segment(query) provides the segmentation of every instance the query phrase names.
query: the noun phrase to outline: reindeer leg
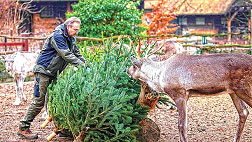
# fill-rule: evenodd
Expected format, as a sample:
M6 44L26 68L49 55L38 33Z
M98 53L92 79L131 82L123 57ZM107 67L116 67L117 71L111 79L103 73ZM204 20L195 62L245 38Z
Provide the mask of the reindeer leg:
M187 142L187 121L188 123L187 116L187 98L181 97L174 99L174 101L176 104L178 111L179 116L178 125L180 140L180 142Z
M27 100L26 96L23 91L23 86L25 77L21 76L19 83L21 83L19 85L21 93L21 95L24 101L28 101Z
M236 134L235 138L234 136L234 141L232 142L239 142L240 140L243 129L248 115L249 113L246 107L244 102L234 93L231 93L230 95L235 106L238 112L239 116L239 121L238 128Z
M16 95L16 99L15 102L14 101L13 105L20 105L21 102L19 96L19 85L17 80L14 76L15 84Z
M250 97L251 95L247 93L249 92L241 89L238 90L237 91L236 89L235 94L247 104L251 107L252 107L252 98Z

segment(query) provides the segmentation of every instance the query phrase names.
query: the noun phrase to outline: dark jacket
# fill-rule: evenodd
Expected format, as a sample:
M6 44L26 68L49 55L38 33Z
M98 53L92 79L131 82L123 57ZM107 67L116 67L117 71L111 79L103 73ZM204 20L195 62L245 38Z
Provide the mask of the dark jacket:
M69 36L65 25L61 24L61 25L57 26L54 31L46 40L44 44L41 52L37 59L36 64L33 69L34 74L35 73L41 73L52 77L56 77L57 73L61 73L66 67L68 63L72 64L76 66L85 64L85 60L81 54L80 53L78 48L75 43L75 38Z

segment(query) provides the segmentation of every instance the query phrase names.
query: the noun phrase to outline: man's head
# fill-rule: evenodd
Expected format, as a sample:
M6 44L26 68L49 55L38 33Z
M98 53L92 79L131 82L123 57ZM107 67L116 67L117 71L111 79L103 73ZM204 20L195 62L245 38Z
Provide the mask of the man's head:
M69 36L74 37L76 36L79 31L81 22L79 18L75 17L72 17L68 19L64 22L64 25L68 26L67 27L67 31Z

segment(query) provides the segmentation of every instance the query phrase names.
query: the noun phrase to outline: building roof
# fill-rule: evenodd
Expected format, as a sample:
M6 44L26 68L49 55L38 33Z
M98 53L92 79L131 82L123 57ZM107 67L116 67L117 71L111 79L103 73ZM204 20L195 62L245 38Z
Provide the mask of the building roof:
M78 2L78 0L33 0L33 2ZM19 0L19 2L28 2L32 0L30 0Z
M229 10L231 6L231 5L239 3L239 5L245 4L244 3L248 0L168 0L169 8L174 8L174 7L178 10L174 10L176 11L175 14L180 15L221 15L226 14ZM152 9L152 5L157 5L158 1L159 0L145 0L144 7L144 9Z

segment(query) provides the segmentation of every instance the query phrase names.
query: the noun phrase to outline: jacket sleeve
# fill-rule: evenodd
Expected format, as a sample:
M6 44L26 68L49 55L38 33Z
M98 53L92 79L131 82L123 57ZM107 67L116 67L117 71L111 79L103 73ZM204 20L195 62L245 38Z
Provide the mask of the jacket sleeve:
M85 63L86 63L86 61L84 57L80 54L79 48L75 45L74 45L73 49L74 47L74 52L75 56Z
M60 56L67 62L76 66L80 65L84 65L85 63L76 56L75 55L73 52L71 52L64 37L63 36L63 35L55 33L53 37L51 39L51 43L53 47L58 52L59 56Z

